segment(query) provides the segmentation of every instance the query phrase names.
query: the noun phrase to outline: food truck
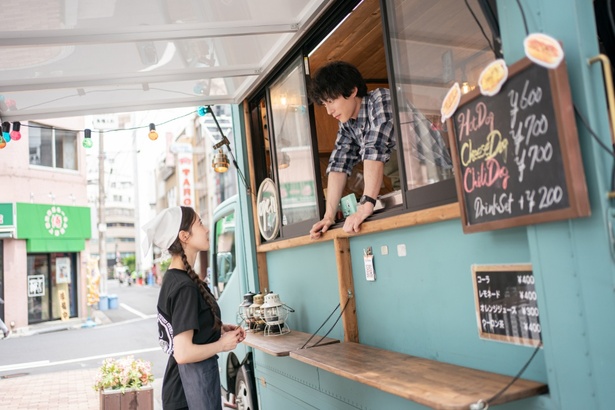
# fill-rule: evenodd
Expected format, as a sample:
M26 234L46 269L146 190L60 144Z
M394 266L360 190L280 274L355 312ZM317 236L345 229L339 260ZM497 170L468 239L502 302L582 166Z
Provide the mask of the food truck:
M217 289L225 321L240 321L249 329L247 341L236 352L220 357L224 386L240 408L283 409L488 409L606 409L613 405L614 322L612 200L613 155L608 96L611 71L600 54L609 48L597 2L547 2L367 1L348 2L326 12L309 35L292 50L259 88L235 109L235 149L245 181L238 179L240 195L220 206L212 226L234 215L237 255L234 276L218 275L215 261L219 230L212 228L212 282ZM384 86L392 91L402 188L395 190L385 176L375 213L362 224L359 234L343 231L343 218L319 239L310 240L309 229L323 216L327 179L325 170L337 136L338 122L306 97L309 79L319 67L336 59L356 64L371 89ZM248 324L253 294L272 293L293 309L286 319L291 333L269 336ZM343 193L358 198L363 194L361 165L355 167Z
M201 61L215 57L220 67L174 67L158 75L158 60L151 62L153 71L139 73L151 83L169 81L185 72L194 80L206 74L215 80L201 84L199 105L232 103L234 134L216 145L237 169L239 194L218 207L211 225L211 286L216 292L225 322L243 323L249 336L235 351L219 356L221 377L227 399L241 409L611 409L615 400L615 229L613 134L615 109L610 61L615 57L612 3L586 0L409 0L217 1L177 2L188 11L197 3L204 10L194 16L212 19L206 28L192 27L191 38L213 38ZM309 230L324 215L327 184L326 168L335 144L339 124L324 107L308 100L307 87L316 70L337 59L356 65L370 89L387 88L391 94L400 187L385 177L373 213L354 234L344 231L344 207L363 195L364 173L360 162L348 177L337 222L318 239L310 239ZM152 34L161 27L153 26L134 37L143 58L148 57L147 40L177 42L180 34ZM283 312L288 332L272 331L266 332L267 320ZM264 41L282 31L283 22L291 15L297 18L288 35L277 41ZM194 103L187 97L165 101L143 103L142 108ZM7 110L2 117L17 119L44 113ZM226 25L235 18L263 22L249 27ZM80 109L107 111L119 107L95 102ZM45 82L34 78L21 87L28 92ZM263 65L249 65L250 57L263 52ZM118 29L104 37L107 42L127 33ZM106 85L134 79L112 75ZM193 48L188 41L177 49L188 56ZM161 91L143 84L142 91L153 95ZM77 41L92 41L84 31Z

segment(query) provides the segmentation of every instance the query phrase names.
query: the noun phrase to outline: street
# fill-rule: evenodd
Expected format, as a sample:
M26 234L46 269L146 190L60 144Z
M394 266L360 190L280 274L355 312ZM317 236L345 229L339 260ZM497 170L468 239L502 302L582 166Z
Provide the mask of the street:
M99 367L103 359L110 357L120 357L131 354L152 363L153 372L156 379L162 379L167 360L167 356L158 345L156 321L156 304L159 291L158 286L120 286L117 281L108 280L108 294L116 294L118 298L119 308L101 312L109 319L93 327L44 332L28 336L11 336L5 340L0 340L0 346L2 353L0 357L0 378L7 378L79 369L94 369Z

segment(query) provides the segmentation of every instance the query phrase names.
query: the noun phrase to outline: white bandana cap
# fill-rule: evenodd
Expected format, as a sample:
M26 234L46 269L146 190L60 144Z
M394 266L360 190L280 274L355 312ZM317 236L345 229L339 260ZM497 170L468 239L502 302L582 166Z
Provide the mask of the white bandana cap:
M175 207L168 208L158 214L155 218L143 225L142 229L146 234L146 238L143 240L142 247L144 255L146 255L153 244L157 246L164 252L166 252L176 239L179 233L182 217L182 212L181 207L177 206Z

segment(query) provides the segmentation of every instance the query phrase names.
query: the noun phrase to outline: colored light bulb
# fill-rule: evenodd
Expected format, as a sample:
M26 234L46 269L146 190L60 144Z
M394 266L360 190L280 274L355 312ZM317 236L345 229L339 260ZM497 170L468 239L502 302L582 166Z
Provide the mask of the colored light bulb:
M10 142L11 139L9 131L10 131L10 123L8 122L3 122L2 125L2 136L6 143Z
M150 122L149 127L150 131L148 135L149 139L153 141L158 139L158 134L155 129L155 124L151 123Z
M205 116L207 112L207 107L201 106L200 105L197 112L199 116Z
M4 149L5 148L7 144L4 139L0 136L0 149Z
M21 139L20 126L21 126L20 122L14 122L13 125L13 129L10 134L10 138L13 140L17 141Z
M89 129L85 129L84 132L84 138L82 144L83 147L87 149L91 148L93 146L93 142L91 138L91 130Z

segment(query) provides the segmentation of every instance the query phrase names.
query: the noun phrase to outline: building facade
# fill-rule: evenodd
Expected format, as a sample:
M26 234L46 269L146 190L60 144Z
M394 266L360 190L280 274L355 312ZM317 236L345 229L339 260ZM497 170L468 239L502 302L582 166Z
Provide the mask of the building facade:
M0 198L0 295L5 301L2 318L11 329L18 330L35 323L86 316L87 264L89 257L89 241L91 237L91 212L87 202L85 154L81 144L83 136L83 121L77 117L39 122L22 123L20 139L13 138L0 153L0 182L7 188Z

